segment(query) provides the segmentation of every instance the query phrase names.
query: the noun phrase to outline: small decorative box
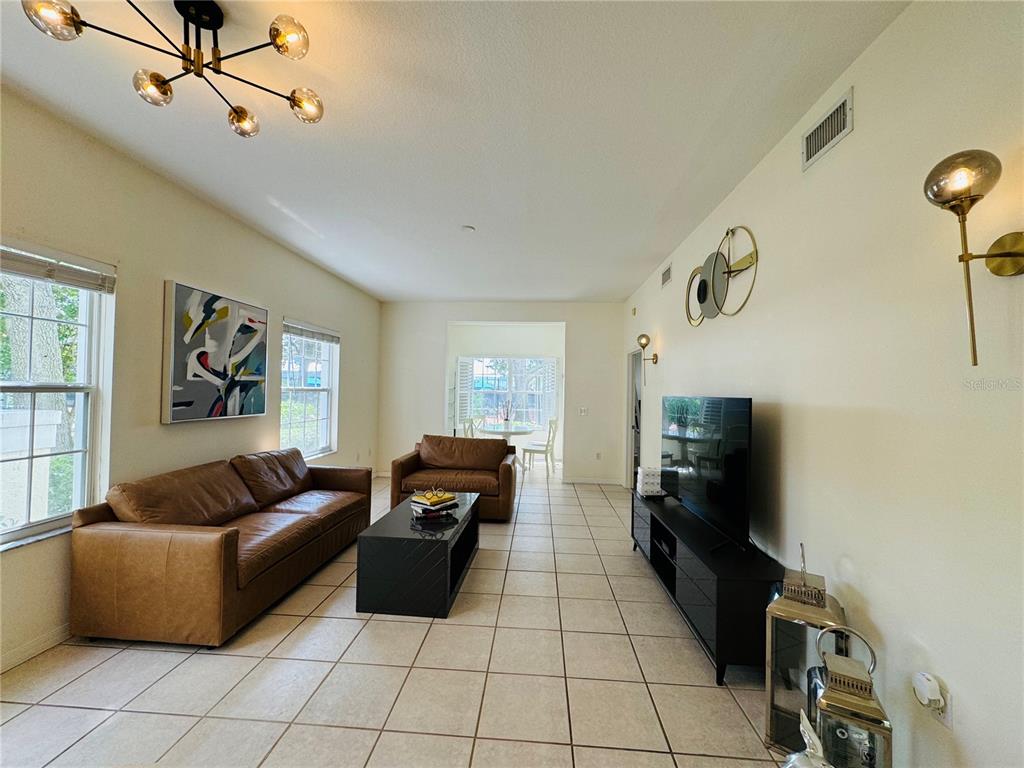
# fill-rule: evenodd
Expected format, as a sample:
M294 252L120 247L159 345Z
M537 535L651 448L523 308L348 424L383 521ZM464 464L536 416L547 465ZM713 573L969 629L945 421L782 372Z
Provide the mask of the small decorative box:
M639 467L637 470L637 492L641 495L647 497L660 496L664 496L665 492L661 487L660 481L661 469L649 467Z

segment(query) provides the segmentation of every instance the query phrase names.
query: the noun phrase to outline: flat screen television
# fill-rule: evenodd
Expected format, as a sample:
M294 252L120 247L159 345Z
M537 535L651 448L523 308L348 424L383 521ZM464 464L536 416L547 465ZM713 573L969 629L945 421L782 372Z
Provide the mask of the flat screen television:
M743 548L749 545L749 513L751 454L751 398L667 396L662 399L662 437L661 486L665 493L677 499L685 509Z

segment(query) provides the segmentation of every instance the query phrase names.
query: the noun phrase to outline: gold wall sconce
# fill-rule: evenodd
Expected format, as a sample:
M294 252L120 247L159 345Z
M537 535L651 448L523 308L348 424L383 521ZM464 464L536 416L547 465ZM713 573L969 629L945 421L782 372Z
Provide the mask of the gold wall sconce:
M648 334L640 334L637 338L637 343L641 350L644 374L644 382L646 385L646 363L650 362L656 366L659 358L657 353L654 353L649 357L644 356L645 351L652 341Z
M996 276L1006 277L1024 274L1024 232L1010 232L997 239L984 254L972 254L969 250L966 227L967 214L997 183L1001 174L1001 163L995 155L983 150L971 149L953 154L939 162L928 175L924 183L924 193L929 202L957 215L960 231L961 253L958 257L963 269L969 328L971 364L976 367L978 362L970 267L970 261L983 257L989 271Z

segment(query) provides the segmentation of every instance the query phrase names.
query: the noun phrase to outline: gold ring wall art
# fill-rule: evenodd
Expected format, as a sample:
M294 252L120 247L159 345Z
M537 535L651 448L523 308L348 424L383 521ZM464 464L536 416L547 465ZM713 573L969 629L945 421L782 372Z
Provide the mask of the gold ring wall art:
M711 319L720 315L735 316L745 307L752 293L756 277L759 258L756 241L752 232L748 227L741 225L728 229L714 252L707 257L702 265L697 266L691 273L686 286L685 309L687 320L693 328L699 326L705 318ZM732 309L726 307L730 283L748 270L752 270L745 294L741 302ZM734 254L743 250L737 242L738 238L749 241L749 251L742 257L737 259ZM693 292L700 310L696 315L691 310Z

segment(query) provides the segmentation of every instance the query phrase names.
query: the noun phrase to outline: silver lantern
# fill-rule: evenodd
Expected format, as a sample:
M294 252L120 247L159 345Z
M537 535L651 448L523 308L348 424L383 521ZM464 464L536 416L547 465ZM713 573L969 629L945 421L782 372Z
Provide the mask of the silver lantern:
M874 690L871 676L877 664L874 651L861 634L848 627L824 628L819 634L816 644L823 666L811 671L810 695L814 697L816 728L822 743L825 757L836 768L892 768L892 729L891 724ZM859 660L824 651L827 635L841 633L844 638L853 635L864 643L870 654L870 663L867 667Z
M834 597L826 593L824 576L807 573L801 543L801 571L787 570L783 582L774 591L772 600L766 610L766 710L765 743L787 754L803 749L804 743L800 730L800 711L805 708L811 714L813 701L809 698L808 674L819 662L815 649L817 636L821 629L844 627L846 623L845 610ZM827 641L833 654L846 655L846 637L841 633L832 633Z

